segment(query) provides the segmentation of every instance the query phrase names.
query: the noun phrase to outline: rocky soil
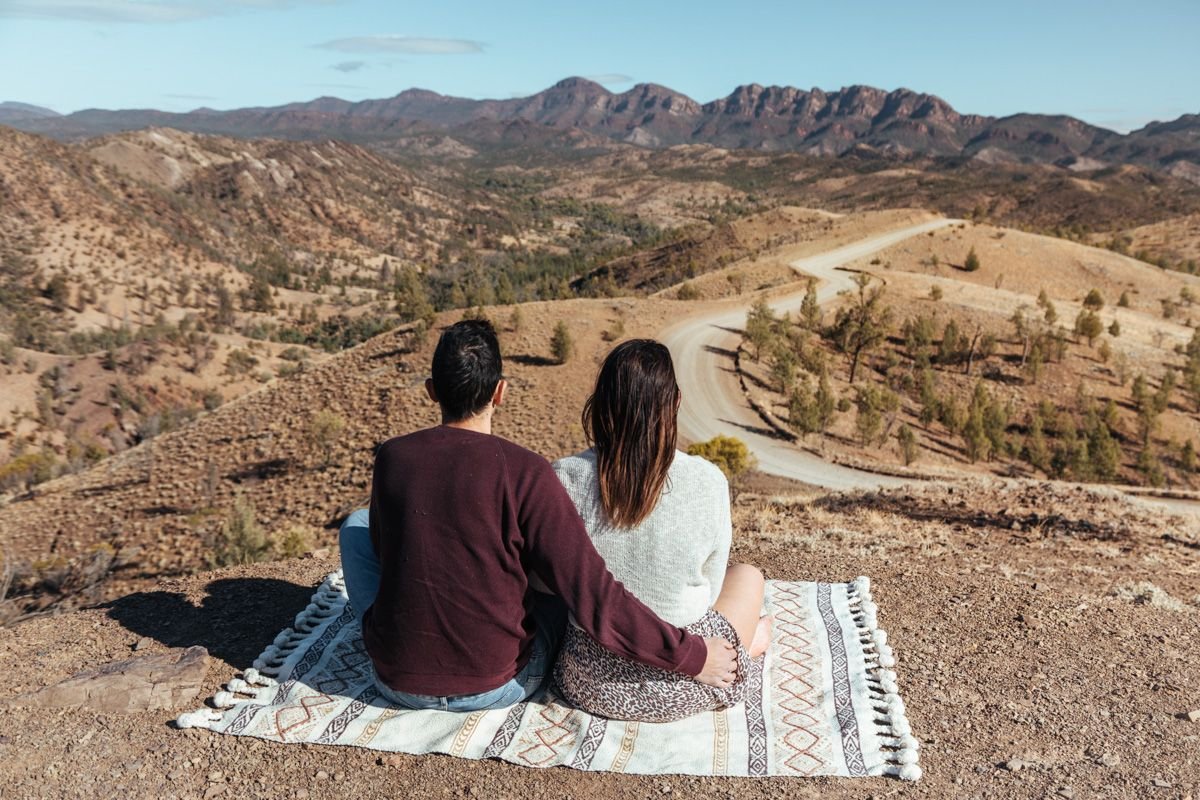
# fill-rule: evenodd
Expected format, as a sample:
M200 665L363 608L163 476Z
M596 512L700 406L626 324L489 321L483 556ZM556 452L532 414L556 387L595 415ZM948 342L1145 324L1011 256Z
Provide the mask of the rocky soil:
M94 608L0 630L0 670L10 677L0 694L0 781L6 797L315 798L320 796L589 797L597 800L654 795L711 798L823 797L1193 798L1200 794L1200 721L1189 721L1186 713L1200 709L1200 669L1194 657L1200 629L1200 532L1194 523L1149 514L1119 497L1079 489L996 482L817 497L765 479L740 497L735 508L735 558L759 565L771 578L843 580L869 574L900 663L899 676L915 734L921 739L924 778L914 785L883 778L865 780L727 779L668 776L644 777L524 769L507 764L312 746L287 746L171 727L175 711L124 713L20 707L11 700L94 665L198 644L212 653L204 693L210 694L249 662L306 601L313 587L336 565L336 556L254 565L171 580Z

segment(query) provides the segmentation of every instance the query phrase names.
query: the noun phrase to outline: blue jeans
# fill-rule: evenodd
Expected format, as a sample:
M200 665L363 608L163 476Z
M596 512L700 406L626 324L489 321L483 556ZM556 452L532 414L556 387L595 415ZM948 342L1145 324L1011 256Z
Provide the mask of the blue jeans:
M435 709L464 712L508 707L529 698L539 690L552 669L566 624L565 608L559 598L539 594L535 608L537 630L529 661L515 677L498 688L477 694L449 696L418 695L395 691L376 678L377 689L386 700L403 707L413 709ZM350 514L340 528L339 543L343 571L348 597L356 618L361 622L365 610L372 605L379 591L381 567L369 535L369 509L359 509Z

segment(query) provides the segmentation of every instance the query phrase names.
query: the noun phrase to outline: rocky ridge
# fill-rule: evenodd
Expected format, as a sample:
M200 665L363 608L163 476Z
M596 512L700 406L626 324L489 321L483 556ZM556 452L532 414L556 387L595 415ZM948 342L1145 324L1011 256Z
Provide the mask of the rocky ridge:
M500 100L479 100L441 95L424 89L408 89L391 98L351 102L329 97L275 107L177 113L148 110L85 110L64 117L18 116L10 124L66 138L154 126L241 136L328 137L379 141L432 131L454 131L466 137L495 138L511 124L525 122L553 131L577 130L646 147L664 147L686 143L705 143L723 147L797 151L815 155L838 155L860 148L891 156L936 156L1027 163L1072 163L1084 157L1105 165L1135 164L1173 171L1192 181L1187 165L1200 165L1200 116L1192 114L1170 122L1155 122L1125 136L1064 115L1018 114L1000 118L960 113L939 97L902 88L891 91L859 85L829 91L782 86L741 85L727 96L703 103L659 84L641 83L617 94L586 78L571 77L529 97Z

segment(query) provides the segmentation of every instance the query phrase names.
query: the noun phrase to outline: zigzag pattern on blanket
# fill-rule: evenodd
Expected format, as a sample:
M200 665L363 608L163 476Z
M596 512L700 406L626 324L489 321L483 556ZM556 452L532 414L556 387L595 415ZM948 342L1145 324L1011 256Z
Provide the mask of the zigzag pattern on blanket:
M308 607L266 648L251 668L212 698L212 706L180 716L178 727L204 727L216 732L290 742L326 743L408 753L440 752L466 758L497 758L530 767L567 766L578 769L655 774L736 775L755 777L833 775L849 777L884 774L919 780L918 751L898 690L894 655L879 622L866 577L844 584L769 581L765 606L777 619L762 676L748 690L747 701L740 706L663 725L599 719L566 705L550 691L509 709L469 714L400 710L386 704L378 694L358 626L348 606L341 573L334 573L319 587Z

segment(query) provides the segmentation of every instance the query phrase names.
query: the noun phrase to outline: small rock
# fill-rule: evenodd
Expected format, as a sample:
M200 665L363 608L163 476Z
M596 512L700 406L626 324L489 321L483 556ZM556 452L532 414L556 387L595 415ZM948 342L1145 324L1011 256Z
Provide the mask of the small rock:
M149 637L141 637L133 646L133 651L139 651L148 647L153 644L153 640Z
M1120 757L1114 754L1104 753L1095 761L1101 765L1110 768L1114 768L1120 765L1121 762Z
M1200 709L1196 709L1186 713L1185 718L1190 722L1196 723L1200 722Z
M214 770L208 773L207 778L208 782L213 783L220 782L223 777L223 772Z
M326 771L322 770L318 770L314 776L315 779L321 781L328 780L329 775Z
M307 789L301 788L296 791L294 796L299 800L304 800L309 797L309 792Z
M1009 771L1014 772L1020 771L1030 766L1029 763L1019 758L1011 758L1003 763L1003 767Z
M1155 787L1162 788L1171 788L1173 784L1158 778L1152 779L1152 783Z
M205 800L210 800L223 794L226 790L226 786L223 784L213 784L208 787L203 796Z
M404 765L404 755L394 753L379 757L376 762L379 766L386 766L396 768L402 768Z
M1055 793L1067 800L1073 800L1075 793L1074 789L1070 786L1060 786Z

